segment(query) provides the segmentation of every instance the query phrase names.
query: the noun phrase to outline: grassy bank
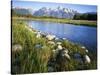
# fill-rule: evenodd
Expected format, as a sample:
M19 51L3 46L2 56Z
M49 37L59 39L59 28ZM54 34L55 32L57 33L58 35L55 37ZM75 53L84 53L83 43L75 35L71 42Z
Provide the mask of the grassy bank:
M53 71L53 72L64 71L82 70L92 69L96 69L97 68L96 63L97 59L96 61L96 55L94 53L88 52L87 54L86 50L85 52L86 48L82 48L81 45L75 44L67 40L51 40L56 44L54 45L47 43L49 42L46 38L45 36L41 36L40 38L37 38L36 30L32 29L29 27L28 27L26 23L21 21L17 21L13 19L12 20L12 73L16 74L19 73L31 73L46 72L50 72L47 70L51 67L48 66L52 66L54 70ZM56 51L57 46L57 42L63 43L62 44L63 48L68 50L68 51L70 58L71 59L65 59L65 58L61 56L60 51L54 52L55 49ZM74 59L74 55L75 53L79 53L80 54L82 58L85 56L83 55L88 55L91 59L91 63L86 63L84 60L83 58L82 62L82 63L75 60L77 59Z
M13 19L26 19L40 21L53 22L60 23L71 24L78 25L83 26L81 25L86 26L97 27L97 21L93 21L83 20L74 20L66 19L62 19L58 18L60 19L56 18L49 18L35 17L31 18L21 17L13 17Z

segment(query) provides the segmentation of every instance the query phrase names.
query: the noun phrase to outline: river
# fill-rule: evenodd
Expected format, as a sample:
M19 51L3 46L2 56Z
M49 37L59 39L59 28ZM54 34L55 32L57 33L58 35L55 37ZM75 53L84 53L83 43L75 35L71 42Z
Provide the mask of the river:
M50 22L36 21L28 21L28 24L32 26L32 28L33 28L42 32L49 33L49 34L53 34L60 38L65 38L75 43L77 43L83 45L88 49L91 50L95 50L96 52L97 48L97 28L95 27L81 26L83 25L79 26L71 24L67 24L57 23Z

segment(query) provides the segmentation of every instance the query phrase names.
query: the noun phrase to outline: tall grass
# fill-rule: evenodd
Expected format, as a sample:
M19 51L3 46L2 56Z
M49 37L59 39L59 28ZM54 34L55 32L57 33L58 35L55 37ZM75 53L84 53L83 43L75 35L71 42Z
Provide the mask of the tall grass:
M14 21L12 24L12 38L13 38L12 42L12 46L16 44L20 44L22 46L23 50L21 51L12 51L12 73L24 73L39 72L47 72L47 63L49 58L51 54L50 47L49 48L46 44L46 39L42 38L43 39L37 39L34 33L33 33L26 28L25 27L26 24L23 22L18 22ZM43 48L37 48L39 49L35 48L36 43L37 44L40 44L39 43L43 45Z

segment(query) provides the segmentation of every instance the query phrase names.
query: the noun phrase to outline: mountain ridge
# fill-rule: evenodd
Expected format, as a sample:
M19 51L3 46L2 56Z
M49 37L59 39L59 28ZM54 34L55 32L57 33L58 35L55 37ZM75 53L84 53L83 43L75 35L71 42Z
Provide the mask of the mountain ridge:
M76 15L80 14L78 15L83 14L98 14L95 12L91 12L81 13L75 10L68 8L66 8L58 6L59 7L57 7L54 9L45 7L41 7L41 8L37 10L25 8L18 8L20 7L13 8L11 9L15 12L13 13L24 15L29 15L29 14L34 16L41 17L46 16L44 17L49 17L62 18L73 19L75 15Z

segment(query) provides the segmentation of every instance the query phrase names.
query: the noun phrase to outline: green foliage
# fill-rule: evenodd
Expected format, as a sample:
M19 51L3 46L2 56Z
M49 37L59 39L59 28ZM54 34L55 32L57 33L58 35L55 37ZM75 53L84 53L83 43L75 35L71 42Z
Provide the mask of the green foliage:
M73 19L78 20L97 20L97 14L96 13L92 14L90 13L86 13L84 14L76 14Z

